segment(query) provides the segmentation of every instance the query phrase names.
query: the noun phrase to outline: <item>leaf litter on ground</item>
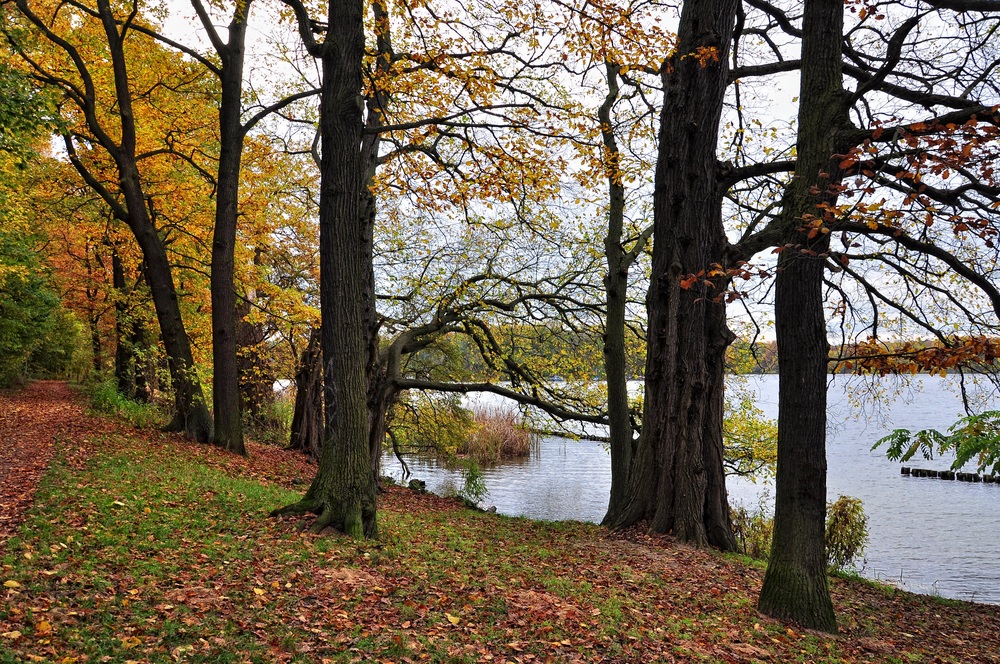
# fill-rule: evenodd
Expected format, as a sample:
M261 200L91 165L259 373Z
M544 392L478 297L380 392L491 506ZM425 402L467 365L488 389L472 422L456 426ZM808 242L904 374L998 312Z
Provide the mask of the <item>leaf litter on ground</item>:
M939 600L857 580L831 580L842 633L832 638L767 619L754 610L763 569L740 558L676 545L669 537L649 536L639 528L611 533L591 524L539 522L468 511L453 500L390 486L380 497L380 540L369 542L301 533L297 518L267 519L266 512L295 498L316 468L298 453L252 444L249 459L156 431L140 431L87 413L79 394L61 382L36 382L23 390L0 393L0 432L5 438L0 468L5 540L0 546L0 661L103 662L652 662L997 662L995 644L1000 633L1000 607Z

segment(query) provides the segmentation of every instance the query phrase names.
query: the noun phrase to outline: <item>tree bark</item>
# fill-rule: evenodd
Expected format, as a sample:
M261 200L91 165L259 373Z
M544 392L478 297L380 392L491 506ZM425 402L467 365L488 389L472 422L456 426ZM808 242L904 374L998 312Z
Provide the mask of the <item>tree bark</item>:
M245 39L251 1L245 0L236 3L232 19L228 28L228 44L216 43L222 66L219 70L221 93L219 113L220 151L217 179L216 210L211 259L211 281L213 357L214 444L241 455L246 455L243 432L237 353L237 309L234 279L234 257L238 216L241 163L245 132L241 121ZM217 38L210 23L206 27Z
M372 265L370 230L361 206L365 169L361 148L363 135L363 96L362 75L364 51L363 4L360 0L329 2L325 42L315 50L321 57L323 79L320 96L321 176L320 203L320 248L322 343L327 424L318 472L303 500L276 513L313 511L320 515L313 527L315 532L328 525L357 537L376 537L376 483L372 472L368 403L368 357L371 328L365 323L374 319L375 301L371 275ZM301 34L309 26L300 26Z
M721 218L722 191L719 185L716 154L718 130L728 75L728 57L738 3L733 0L714 0L710 2L684 2L679 28L677 52L663 64L664 102L661 118L654 197L654 237L652 275L647 299L648 331L645 395L642 430L628 483L627 496L616 511L609 511L604 523L619 528L646 519L654 532L673 532L679 541L731 550L735 548L728 511L722 462L721 374L725 349L732 337L725 323L725 308L719 296L726 280L708 273L723 266L727 244Z
M320 331L314 328L310 333L308 344L301 356L299 366L295 376L296 394L291 430L289 448L304 452L317 461L321 457L324 427L323 410L323 366L321 350Z
M837 632L837 625L828 586L824 533L826 506L826 412L829 346L823 304L824 266L830 246L828 224L834 221L821 205L836 203L840 177L835 140L838 132L850 126L841 70L843 4L820 0L807 0L804 6L799 128L795 177L786 190L779 221L787 242L780 252L775 285L775 315L779 370L778 449L774 533L768 566L758 605L762 613L814 629Z
M175 415L167 429L180 431L200 442L210 441L212 434L212 423L195 368L189 340L181 318L179 304L170 266L162 239L157 231L147 208L136 160L136 130L123 45L114 16L107 0L98 0L98 7L107 39L114 72L114 83L121 127L121 139L118 149L111 151L117 167L120 188L127 212L126 222L130 227L143 254L146 279L150 289L167 357L175 403Z

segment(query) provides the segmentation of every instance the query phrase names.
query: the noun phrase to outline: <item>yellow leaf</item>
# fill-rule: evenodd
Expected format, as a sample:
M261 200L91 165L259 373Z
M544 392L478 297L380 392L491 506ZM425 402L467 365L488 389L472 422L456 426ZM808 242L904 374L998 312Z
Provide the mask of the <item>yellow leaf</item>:
M256 588L256 586L253 590L254 593L259 596L262 596L266 594L266 590L265 590L261 588Z
M35 630L38 635L46 635L52 633L52 623L43 620L35 624Z
M0 634L4 638L8 639L15 640L20 638L22 634L18 631L10 631L12 632L7 632Z
M449 613L446 613L445 615L449 622L454 625L458 625L460 621L460 618Z
M12 589L19 588L22 586L16 581L12 580L8 580L3 583L4 587Z
M122 637L121 640L123 647L128 648L132 648L137 647L142 645L142 641L139 637L133 636L129 636L127 637Z

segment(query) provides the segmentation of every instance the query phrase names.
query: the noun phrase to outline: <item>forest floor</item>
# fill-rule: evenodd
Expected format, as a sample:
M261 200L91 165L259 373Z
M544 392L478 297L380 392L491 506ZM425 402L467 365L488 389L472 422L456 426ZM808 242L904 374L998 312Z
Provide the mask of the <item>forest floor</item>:
M688 548L637 532L611 533L591 524L539 522L469 511L451 500L393 487L381 496L378 540L366 542L300 532L301 520L267 518L268 511L296 499L314 469L297 454L252 444L248 459L158 432L142 431L87 413L82 395L59 382L36 382L24 389L0 393L0 662L456 662L1000 662L1000 608L916 595L854 579L831 579L841 633L830 637L761 617L754 609L764 570L743 558Z

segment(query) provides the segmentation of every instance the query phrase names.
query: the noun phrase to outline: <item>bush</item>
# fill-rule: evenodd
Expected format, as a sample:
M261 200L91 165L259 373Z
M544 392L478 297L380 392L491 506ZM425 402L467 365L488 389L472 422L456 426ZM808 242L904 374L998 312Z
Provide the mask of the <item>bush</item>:
M145 428L157 426L166 418L159 408L153 404L146 404L133 401L127 398L118 391L116 382L112 377L99 383L92 385L89 389L92 407L95 411L121 419L138 428Z
M867 516L860 499L841 495L834 503L828 505L825 536L826 542L827 563L830 568L840 570L852 565L862 554L868 542Z
M472 504L477 505L483 501L487 496L489 492L485 482L485 478L478 464L475 460L471 459L466 462L463 474L463 487L458 493L459 496Z
M90 350L87 344L83 325L73 313L59 306L53 313L51 326L33 350L28 361L29 372L32 376L44 378L73 378L78 380L88 372L90 363Z
M773 533L773 519L766 514L763 503L766 499L766 494L761 500L756 509L751 511L743 507L733 508L731 512L734 534L738 545L744 554L756 560L766 561L769 557Z
M265 406L258 417L252 417L245 405L243 410L244 418L244 426L247 436L260 443L281 446L287 445L290 438L295 402L294 393L284 392L275 395L274 399Z
M860 499L841 495L835 502L828 504L825 535L827 564L831 570L841 570L850 566L861 557L868 540L867 517ZM745 555L764 562L769 558L773 533L773 518L767 515L761 503L753 512L741 507L731 509L734 533L738 545Z

